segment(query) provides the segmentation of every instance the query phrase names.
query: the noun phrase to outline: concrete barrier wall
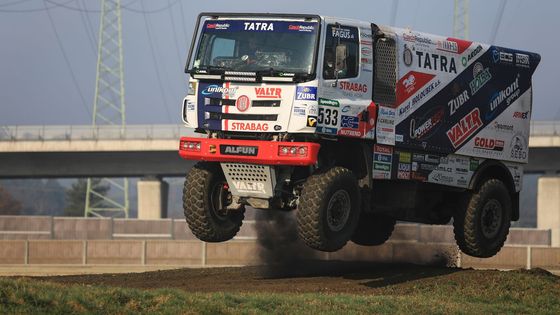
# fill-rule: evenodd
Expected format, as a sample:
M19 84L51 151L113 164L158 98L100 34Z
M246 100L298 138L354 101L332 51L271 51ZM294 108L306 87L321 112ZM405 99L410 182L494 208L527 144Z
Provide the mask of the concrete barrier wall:
M27 239L97 240L126 239L197 240L188 228L185 220L179 219L146 220L128 219L57 217L16 216L0 216L0 239L10 240ZM453 227L449 225L440 226L439 225L405 224L397 224L391 238L392 241L413 241L425 243L439 243L454 244ZM523 228L512 228L506 242L509 245L536 245L551 246L551 235L550 230L543 230ZM259 221L245 220L236 239L241 240L251 240L257 237L256 225Z
M185 266L189 267L254 265L264 263L261 259L263 251L255 240L237 240L221 243L208 243L186 240L0 240L0 265L160 265ZM560 270L560 248L527 246L505 246L496 256L484 259L471 257L459 252L456 246L442 243L424 243L405 241L391 241L379 246L367 247L349 243L342 250L331 253L317 252L306 248L290 253L305 257L324 260L365 261L383 263L399 262L404 263L446 265L483 269L500 269L541 268L551 270Z

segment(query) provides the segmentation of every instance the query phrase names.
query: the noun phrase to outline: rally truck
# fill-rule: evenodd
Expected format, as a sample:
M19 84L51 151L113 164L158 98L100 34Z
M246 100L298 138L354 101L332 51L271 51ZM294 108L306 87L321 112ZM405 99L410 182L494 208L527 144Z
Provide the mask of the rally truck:
M522 183L523 165L528 162L529 123L532 104L532 75L540 61L539 54L459 39L341 18L295 14L201 13L198 18L185 70L189 75L188 94L183 101L182 118L186 127L193 128L199 137L181 137L179 153L185 159L198 161L187 174L184 187L184 211L188 225L196 237L206 242L222 242L233 238L240 229L246 207L269 211L295 211L298 236L311 248L323 251L337 251L350 241L360 245L380 245L389 238L397 220L441 225L453 221L456 242L464 253L478 257L490 257L498 252L506 239L511 221L519 220L519 193Z

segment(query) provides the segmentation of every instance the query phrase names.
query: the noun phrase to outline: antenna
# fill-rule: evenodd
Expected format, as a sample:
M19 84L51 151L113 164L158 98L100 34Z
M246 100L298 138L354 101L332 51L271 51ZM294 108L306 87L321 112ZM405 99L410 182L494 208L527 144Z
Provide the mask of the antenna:
M124 132L125 122L124 84L123 67L122 38L121 0L102 0L99 31L98 54L92 124L96 133L104 130L113 131L117 129L122 136ZM93 216L102 217L108 216L129 218L128 179L124 178L88 178L85 206L85 217Z

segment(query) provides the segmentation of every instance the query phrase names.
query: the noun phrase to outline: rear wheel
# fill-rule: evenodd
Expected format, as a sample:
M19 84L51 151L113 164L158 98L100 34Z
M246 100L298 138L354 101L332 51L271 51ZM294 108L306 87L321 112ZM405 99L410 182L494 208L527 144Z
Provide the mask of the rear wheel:
M185 217L190 229L196 237L203 241L210 242L222 242L232 239L237 233L241 227L245 209L242 205L239 209L226 209L231 202L231 197L222 171L218 163L198 162L191 170L187 176L184 184L183 203Z
M512 203L508 189L503 182L497 179L487 179L476 192L466 194L461 207L454 217L454 228L455 238L460 249L465 253L472 256L484 258L494 256L502 247L508 235L511 222Z
M351 237L356 227L359 215L360 195L357 180L351 171L342 167L334 167L309 177L303 187L297 212L298 234L309 247L323 251L335 251L343 247Z
M362 212L359 219L358 225L351 239L355 243L359 245L370 246L380 245L384 243L388 240L392 233L396 223L396 219L382 215Z

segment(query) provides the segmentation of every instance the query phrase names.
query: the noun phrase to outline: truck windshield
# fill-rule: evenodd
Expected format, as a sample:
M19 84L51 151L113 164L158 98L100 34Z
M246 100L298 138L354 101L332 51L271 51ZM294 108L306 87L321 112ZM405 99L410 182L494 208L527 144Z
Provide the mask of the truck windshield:
M318 22L263 20L208 20L204 23L201 38L193 65L193 70L248 71L252 72L267 71L272 76L288 73L311 75L316 70L313 63L318 29Z

